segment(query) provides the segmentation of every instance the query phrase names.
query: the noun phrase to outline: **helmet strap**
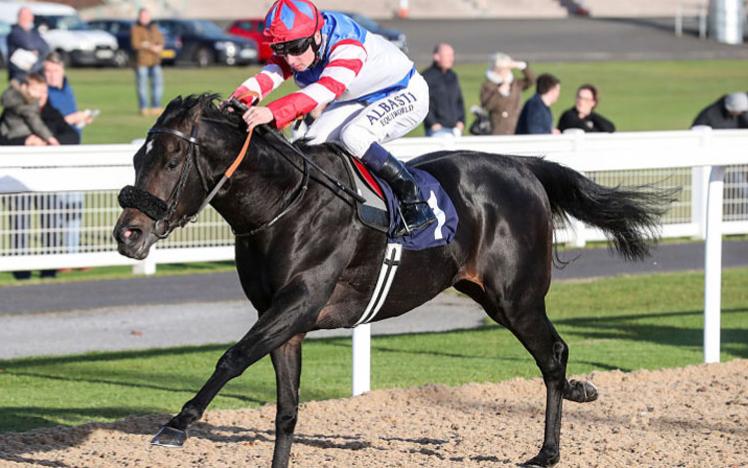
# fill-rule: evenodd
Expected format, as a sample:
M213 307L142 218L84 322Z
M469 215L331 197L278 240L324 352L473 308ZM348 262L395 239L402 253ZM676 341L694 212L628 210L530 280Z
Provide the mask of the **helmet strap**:
M319 63L321 59L319 51L320 51L322 43L322 39L321 37L320 41L318 44L314 37L313 36L313 38L311 46L314 53L315 57L314 61L311 66L313 67ZM316 36L317 32L315 32Z

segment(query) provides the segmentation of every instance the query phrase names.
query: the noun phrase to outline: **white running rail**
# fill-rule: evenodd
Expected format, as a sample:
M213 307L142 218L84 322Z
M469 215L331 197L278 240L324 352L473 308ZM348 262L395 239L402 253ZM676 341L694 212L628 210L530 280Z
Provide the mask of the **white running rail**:
M207 209L197 223L175 233L167 240L160 242L144 262L136 262L118 254L110 233L120 212L116 199L118 189L133 182L132 158L138 145L84 145L52 148L0 147L0 271L28 270L109 265L132 265L141 273L153 273L158 263L233 260L233 237L229 228L212 208ZM431 151L461 149L507 154L544 156L578 170L605 185L637 185L652 183L662 187L682 187L680 197L663 219L662 237L692 237L707 240L705 316L710 319L705 327L705 361L712 362L719 360L719 287L721 234L748 234L748 130L716 131L701 129L691 131L492 137L467 137L456 139L403 138L386 146L395 154L406 160ZM588 241L604 240L602 233L575 221L572 226L556 229L556 241L579 246ZM367 345L366 352L357 352L358 360L369 360ZM355 385L358 392L368 391L369 384Z

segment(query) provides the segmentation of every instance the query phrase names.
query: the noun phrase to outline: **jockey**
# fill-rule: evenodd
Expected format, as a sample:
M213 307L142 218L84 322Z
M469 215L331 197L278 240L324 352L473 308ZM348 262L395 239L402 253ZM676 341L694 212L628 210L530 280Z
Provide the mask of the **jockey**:
M429 104L428 86L407 56L383 37L371 33L344 14L318 10L310 0L276 0L265 18L264 34L270 41L274 55L258 74L248 79L232 93L232 97L252 106L256 94L262 99L292 76L301 89L264 106L251 107L243 116L249 128L272 122L276 128L282 129L299 117L322 109L321 114L309 128L305 136L313 144L331 141L339 143L389 184L400 201L400 210L404 225L398 226L397 236L423 228L436 220L432 211L420 195L414 179L404 164L392 156L381 144L403 136L419 125L427 115Z

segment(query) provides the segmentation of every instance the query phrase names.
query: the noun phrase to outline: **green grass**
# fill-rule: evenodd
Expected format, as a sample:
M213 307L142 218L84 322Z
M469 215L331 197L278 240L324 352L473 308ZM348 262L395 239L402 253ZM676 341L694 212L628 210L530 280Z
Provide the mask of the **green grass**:
M23 286L35 284L43 284L101 280L125 279L143 276L133 274L131 266L112 266L110 267L100 267L89 269L77 269L59 272L55 278L39 278L39 271L33 271L33 277L27 280L17 280L13 277L11 272L0 272L0 288L8 286ZM224 262L201 262L178 264L159 264L157 269L156 276L167 276L197 274L204 274L228 271L235 271L234 262L222 261Z
M57 424L75 425L90 421L109 421L132 414L173 413L204 383L227 344L173 349L92 354L66 357L35 358L0 362L0 431L18 431ZM571 374L587 373L594 370L656 368L702 363L703 275L697 272L602 279L593 281L554 283L548 299L549 315L571 348L569 370ZM538 372L531 357L508 331L493 325L467 331L375 337L372 344L372 383L374 388L407 387L432 383L455 385L468 382L491 382L517 377L538 377ZM350 339L307 340L304 349L304 367L301 397L304 401L348 396L350 389ZM748 269L732 269L723 271L722 360L748 357ZM263 359L224 389L210 408L243 408L275 400L275 385L269 358Z
M568 63L538 63L532 65L536 73L552 72L562 80L562 96L553 109L556 119L563 110L572 106L575 90L580 84L589 82L597 85L601 93L600 112L610 118L621 131L641 131L687 129L699 110L726 93L744 89L748 73L748 60L715 60L708 61L596 62ZM129 70L105 69L72 69L68 72L81 108L100 108L102 113L95 123L84 132L84 143L125 143L143 137L155 118L138 116L133 72ZM165 68L165 102L176 96L211 91L226 95L245 79L256 71L256 67L222 67L206 69ZM462 84L467 107L477 103L480 86L484 80L484 64L466 64L455 67ZM290 91L293 87L289 82L277 92L276 96ZM422 128L411 135L422 135Z

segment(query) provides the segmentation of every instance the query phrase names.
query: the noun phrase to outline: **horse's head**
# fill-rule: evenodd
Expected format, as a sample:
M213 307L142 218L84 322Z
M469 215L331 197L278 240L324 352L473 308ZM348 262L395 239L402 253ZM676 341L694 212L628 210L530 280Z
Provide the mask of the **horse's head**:
M215 182L210 160L217 149L227 143L215 135L206 135L206 129L201 130L200 121L204 114L212 114L215 118L220 116L213 103L217 96L207 95L173 99L154 126L149 131L145 142L134 156L135 184L124 188L120 193L119 200L124 210L117 221L113 234L117 242L119 252L127 257L142 259L148 255L151 246L160 239L167 237L174 228L183 226L196 215L207 195L209 185L213 186ZM215 125L203 127L215 129Z

